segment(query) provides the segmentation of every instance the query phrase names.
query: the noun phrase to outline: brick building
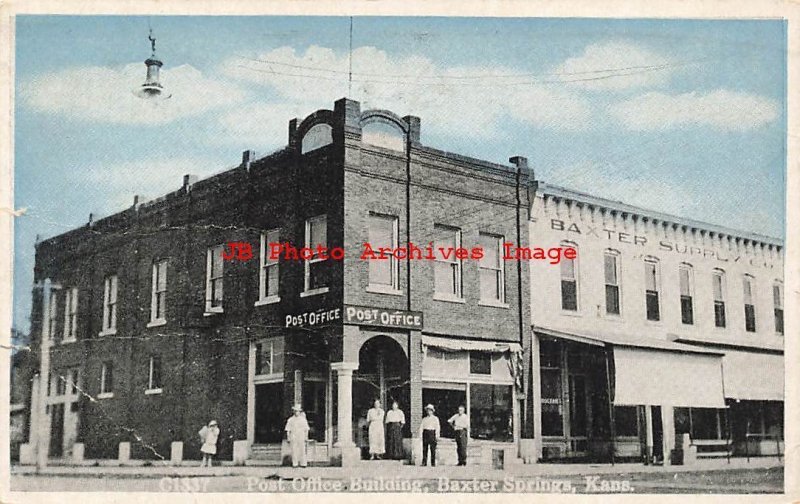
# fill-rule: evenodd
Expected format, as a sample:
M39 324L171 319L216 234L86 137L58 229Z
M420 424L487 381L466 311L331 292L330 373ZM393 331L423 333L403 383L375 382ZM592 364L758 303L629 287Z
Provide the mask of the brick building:
M382 110L361 111L358 102L342 98L332 108L289 123L287 147L262 158L247 150L239 166L200 181L188 175L176 191L37 244L32 332L35 345L43 341L42 376L50 374L46 410L33 408L31 431L45 433L50 457L66 457L78 446L86 458L115 458L121 443L130 443L132 459L200 458L196 432L213 417L221 424L220 459L241 463L253 458L279 462L285 454L283 427L294 402L303 404L310 426L312 461L355 464L366 442L364 418L373 401L398 401L406 414L405 449L409 460L418 457L417 434L424 404L433 403L443 421L463 403L471 416L470 462L489 464L501 450L505 461L632 458L670 462L683 446L684 433L698 453L769 453L783 448L783 245L780 240L649 211L536 181L524 158L514 157L504 166L422 146L419 119ZM484 249L483 259L460 258L361 260L362 246L395 247L410 244ZM523 246L576 248L575 260L502 260L504 241ZM344 259L270 257L270 243L344 248ZM251 245L252 260L222 259L232 241ZM454 459L453 434L444 421L440 456Z
M498 255L503 240L527 245L530 173L523 158L514 158L511 166L493 164L422 146L419 119L376 110L362 112L358 103L342 98L332 108L289 123L288 147L262 158L245 151L241 165L201 181L187 175L179 190L37 244L32 334L47 345L43 375L50 374L44 430L52 457L66 456L80 442L85 458L116 458L119 443L131 442L131 458L170 459L171 450L182 449L184 459L199 457L198 429L212 418L221 423L220 459L241 461L248 458L280 459L284 423L293 403L302 402L311 426L311 460L348 464L357 460L364 437L362 419L376 397L386 406L396 399L407 414L406 451L411 458L424 403L433 403L445 419L465 403L473 419L470 457L475 461L490 461L494 449L506 450L508 459L517 456L516 442L531 435L532 423L524 376L531 376L522 357L529 329L528 263L501 261ZM359 260L364 241L381 247L402 244L478 247L491 251L484 260ZM345 259L269 260L268 247L274 242L345 248ZM249 242L255 255L251 261L222 260L229 242ZM441 454L454 454L445 441Z

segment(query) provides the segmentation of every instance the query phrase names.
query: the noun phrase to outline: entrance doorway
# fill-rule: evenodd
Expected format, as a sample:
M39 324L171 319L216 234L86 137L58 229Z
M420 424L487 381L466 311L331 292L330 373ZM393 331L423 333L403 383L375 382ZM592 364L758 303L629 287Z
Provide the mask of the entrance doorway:
M50 418L51 424L49 450L49 457L63 457L64 426L64 403L50 404Z
M361 448L368 446L368 433L365 419L368 411L372 407L375 400L379 400L384 411L390 409L392 401L398 401L400 408L405 412L407 420L410 412L409 364L405 352L398 342L388 336L376 336L363 344L359 352L359 367L353 376L353 417L354 439ZM410 437L410 422L407 421L404 430L404 437Z
M275 382L277 383L257 384L255 388L255 427L254 440L256 444L281 444L286 420L283 414L283 382Z

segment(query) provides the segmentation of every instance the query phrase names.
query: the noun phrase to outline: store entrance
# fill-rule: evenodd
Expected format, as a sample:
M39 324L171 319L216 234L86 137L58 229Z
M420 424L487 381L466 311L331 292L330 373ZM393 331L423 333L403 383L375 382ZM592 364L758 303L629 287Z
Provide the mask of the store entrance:
M407 419L410 412L409 405L410 390L409 383L409 363L403 348L393 339L386 336L377 336L368 340L361 348L359 354L359 367L353 376L353 416L354 438L359 446L364 447L368 446L368 439L366 417L368 410L372 408L375 400L379 400L383 409L388 411L393 401L397 401L401 410L405 412ZM404 437L410 437L410 422L405 422Z
M283 437L283 431L286 420L282 411L283 405L283 382L259 384L255 386L256 393L255 396L255 438L254 440L256 444L280 444Z

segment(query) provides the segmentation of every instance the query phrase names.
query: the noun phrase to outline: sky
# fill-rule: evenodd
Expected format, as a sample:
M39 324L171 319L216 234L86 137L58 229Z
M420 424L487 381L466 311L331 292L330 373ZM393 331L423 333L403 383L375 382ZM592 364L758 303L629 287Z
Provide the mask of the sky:
M103 217L130 207L136 194L152 199L178 188L187 172L203 177L237 165L245 149L267 154L286 145L289 119L304 117L346 95L361 102L362 109L381 108L422 118L422 144L502 164L515 155L527 156L538 180L659 211L781 238L785 235L786 107L786 24L779 20L623 20L610 19L354 17L351 61L349 17L206 16L25 16L16 17L14 181L15 207L28 210L15 221L13 323L19 330L28 331L36 235L47 238L86 224L90 213ZM157 39L157 56L163 61L162 82L172 98L155 103L138 99L132 91L144 81L150 27ZM352 84L347 83L352 61Z

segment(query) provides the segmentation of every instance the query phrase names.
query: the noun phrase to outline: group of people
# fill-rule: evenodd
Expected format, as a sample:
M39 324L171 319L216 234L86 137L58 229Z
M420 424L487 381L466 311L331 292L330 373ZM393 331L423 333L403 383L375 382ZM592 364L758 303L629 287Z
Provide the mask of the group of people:
M376 399L371 409L367 412L366 421L368 426L369 454L372 460L386 457L390 459L399 460L404 458L402 430L406 422L405 416L397 401L393 401L391 409L387 412L382 409L380 400ZM310 428L301 405L297 404L293 408L293 414L287 421L285 429L291 449L291 458L293 467L307 467L306 444ZM423 449L422 465L426 467L430 455L431 466L436 466L436 451L438 440L441 435L441 424L435 413L435 407L429 403L425 408L426 414L422 420L419 431ZM470 424L465 406L461 405L456 413L448 421L454 430L459 466L465 466L467 459L467 446ZM212 420L198 432L202 442L201 451L203 456L202 467L211 466L220 432L217 421Z
M402 436L402 429L405 423L405 415L395 400L392 404L392 409L384 414L380 400L376 400L373 407L368 411L367 418L369 437L369 452L372 460L380 458L385 452L390 459L403 459ZM438 440L441 435L441 424L435 413L435 408L431 403L425 407L426 413L420 425L419 434L422 439L423 454L422 465L426 466L430 455L431 466L436 466L436 451ZM460 405L457 413L447 420L455 432L458 466L466 466L467 460L467 446L470 425L465 406ZM386 427L386 438L384 441L384 423Z

